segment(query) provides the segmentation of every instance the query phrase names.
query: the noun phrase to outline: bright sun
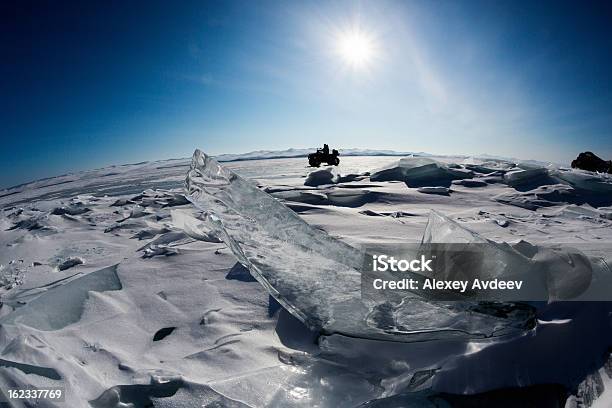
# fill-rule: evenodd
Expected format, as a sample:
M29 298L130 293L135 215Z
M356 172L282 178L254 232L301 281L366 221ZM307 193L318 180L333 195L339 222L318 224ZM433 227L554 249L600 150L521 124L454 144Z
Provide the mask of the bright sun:
M354 29L349 31L343 32L338 36L337 43L337 51L341 58L350 66L356 68L364 67L370 63L373 57L374 51L374 41L368 34L358 29Z

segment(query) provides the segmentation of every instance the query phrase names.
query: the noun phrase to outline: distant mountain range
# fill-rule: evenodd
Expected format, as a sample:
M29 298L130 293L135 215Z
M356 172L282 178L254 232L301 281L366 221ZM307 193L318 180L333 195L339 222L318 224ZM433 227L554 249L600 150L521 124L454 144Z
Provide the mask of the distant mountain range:
M284 158L306 157L309 154L315 152L317 148L311 148L298 149L292 148L284 150L261 150L240 154L222 154L214 157L221 162L247 160L263 159ZM353 148L351 149L338 149L341 156L404 156L408 155L431 156L431 154L423 152L404 152L389 150L384 150L362 149Z
M471 155L438 155L425 152L416 152L368 149L350 148L348 149L338 149L341 156L407 156L411 155L425 157L442 157L475 158L485 160L499 160L517 163L531 164L541 166L548 166L551 162L535 160L522 160L517 158L492 155L486 153ZM222 162L249 160L307 157L311 153L315 152L318 149L314 147L301 149L291 148L284 150L260 150L246 153L236 154L223 154L214 156L217 161ZM558 166L567 166L567 164L553 163Z

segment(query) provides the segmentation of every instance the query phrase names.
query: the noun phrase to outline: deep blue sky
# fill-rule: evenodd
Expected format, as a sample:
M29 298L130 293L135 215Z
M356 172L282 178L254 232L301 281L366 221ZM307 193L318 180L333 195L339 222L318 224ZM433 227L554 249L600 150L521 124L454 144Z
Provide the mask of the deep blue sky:
M212 154L295 147L309 147L327 142L334 147L354 147L422 151L445 154L491 154L565 162L587 149L612 159L612 3L499 1L324 1L269 1L209 2L197 1L156 1L1 2L1 70L0 74L1 110L0 187L76 170L130 162L188 156L197 146ZM366 66L350 67L337 53L339 37L349 29L366 35L374 51Z

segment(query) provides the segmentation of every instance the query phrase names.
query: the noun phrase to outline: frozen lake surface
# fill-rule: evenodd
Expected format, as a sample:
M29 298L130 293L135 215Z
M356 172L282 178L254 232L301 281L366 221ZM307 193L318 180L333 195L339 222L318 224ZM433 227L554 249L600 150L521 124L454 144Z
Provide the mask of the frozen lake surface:
M538 310L534 326L515 335L481 339L439 337L411 343L341 332L350 322L306 324L285 310L238 260L225 243L196 221L201 212L185 199L184 184L191 158L116 166L46 179L0 191L0 389L63 386L67 389L67 407L155 406L160 407L206 406L241 407L340 407L465 406L469 404L520 406L535 400L539 406L577 406L592 398L594 407L610 406L612 372L607 352L611 342L608 302L553 303ZM492 241L541 245L568 244L611 265L612 219L611 181L606 176L524 163L456 157L432 157L414 167L415 161L389 156L345 156L337 168L309 169L305 158L283 158L222 163L297 213L310 226L322 232L317 241L332 248L421 242L432 208L456 224ZM243 245L256 243L257 234L247 238L236 228L232 233ZM279 254L269 245L269 261ZM340 316L354 316L341 309Z

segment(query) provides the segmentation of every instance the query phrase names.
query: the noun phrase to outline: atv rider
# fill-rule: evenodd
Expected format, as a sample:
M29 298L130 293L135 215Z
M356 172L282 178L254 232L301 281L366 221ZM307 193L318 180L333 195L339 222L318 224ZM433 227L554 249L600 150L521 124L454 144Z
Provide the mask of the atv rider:
M309 165L313 167L319 167L322 163L326 163L329 165L339 165L339 154L338 150L334 149L330 152L329 146L325 143L322 149L317 148L316 152L308 155Z

